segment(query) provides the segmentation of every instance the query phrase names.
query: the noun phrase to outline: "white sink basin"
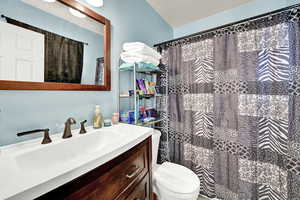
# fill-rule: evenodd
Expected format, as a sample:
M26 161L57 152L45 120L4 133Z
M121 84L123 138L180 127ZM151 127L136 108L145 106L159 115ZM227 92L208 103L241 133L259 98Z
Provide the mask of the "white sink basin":
M26 152L22 152L19 154L15 154L15 158L17 166L20 170L36 171L42 169L46 171L47 170L52 168L61 166L65 163L75 161L89 155L90 153L97 152L109 147L113 141L111 138L114 138L118 140L122 138L120 134L110 131L94 131L84 135L77 135L67 139L62 140L58 142L40 146L41 148L30 149Z
M84 174L109 161L120 155L130 149L144 140L152 134L153 130L149 128L122 124L111 127L95 130L91 128L87 128L87 133L83 135L78 134L79 130L73 130L73 137L66 139L62 139L62 133L51 136L52 143L44 145L40 144L42 139L40 138L24 142L2 147L0 147L0 200L4 199L15 200L20 199L25 200L34 199Z

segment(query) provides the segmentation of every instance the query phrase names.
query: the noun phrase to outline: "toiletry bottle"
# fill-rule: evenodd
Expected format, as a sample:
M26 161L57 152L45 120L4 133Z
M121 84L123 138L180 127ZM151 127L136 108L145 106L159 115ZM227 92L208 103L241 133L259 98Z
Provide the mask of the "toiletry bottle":
M116 125L117 124L119 123L119 119L120 117L119 113L113 113L112 120L112 124Z
M104 127L108 127L112 126L112 121L110 119L106 119L105 121L104 119Z
M103 124L103 118L100 107L99 105L96 105L95 113L93 119L93 128L97 129L102 128Z

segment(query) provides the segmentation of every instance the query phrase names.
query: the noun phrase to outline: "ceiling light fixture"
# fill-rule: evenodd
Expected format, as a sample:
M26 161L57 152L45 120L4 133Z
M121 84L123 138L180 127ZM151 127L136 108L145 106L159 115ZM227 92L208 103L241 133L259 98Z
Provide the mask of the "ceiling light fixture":
M69 12L73 15L80 18L84 18L87 16L83 14L77 10L73 9L74 8L69 8Z
M56 2L56 0L43 0L43 1L51 3Z
M102 7L104 3L103 0L86 0L86 2L92 6L97 7Z

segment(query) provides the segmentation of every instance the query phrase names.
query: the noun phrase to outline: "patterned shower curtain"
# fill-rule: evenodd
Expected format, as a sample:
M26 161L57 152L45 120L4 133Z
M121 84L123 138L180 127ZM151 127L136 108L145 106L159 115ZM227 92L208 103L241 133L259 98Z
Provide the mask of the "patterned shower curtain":
M161 149L164 159L187 166L197 174L201 182L201 194L226 200L300 200L300 20L300 9L292 9L285 12L235 25L174 42L165 46L161 46L163 57L163 63L166 67L168 80L168 101L167 126L164 131Z

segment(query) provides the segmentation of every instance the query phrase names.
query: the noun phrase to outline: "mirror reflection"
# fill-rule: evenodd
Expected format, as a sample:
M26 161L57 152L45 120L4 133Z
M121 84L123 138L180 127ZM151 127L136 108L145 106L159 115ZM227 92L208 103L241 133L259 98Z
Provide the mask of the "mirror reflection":
M47 82L66 83L96 85L104 85L104 36L103 38L104 25L69 7L57 1L35 0L0 0L0 7L1 20L0 25L0 80L39 82Z

